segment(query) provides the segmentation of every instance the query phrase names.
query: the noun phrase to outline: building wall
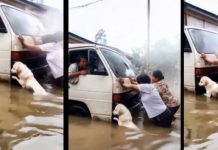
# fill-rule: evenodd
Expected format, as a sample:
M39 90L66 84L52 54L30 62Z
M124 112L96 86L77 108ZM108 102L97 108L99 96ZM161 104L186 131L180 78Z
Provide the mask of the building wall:
M203 28L214 31L218 32L218 21L214 19L212 19L206 16L201 15L189 10L185 10L184 17L184 24L190 26L198 27Z

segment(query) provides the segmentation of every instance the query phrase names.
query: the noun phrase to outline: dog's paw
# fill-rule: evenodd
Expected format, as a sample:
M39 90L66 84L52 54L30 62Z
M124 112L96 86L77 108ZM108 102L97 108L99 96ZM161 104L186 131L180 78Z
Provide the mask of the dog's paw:
M18 78L16 76L12 76L12 80L13 79L17 80Z
M208 94L205 93L204 95L209 98L212 97L210 96L212 95Z
M117 117L113 117L113 121L114 120L118 122L118 118Z

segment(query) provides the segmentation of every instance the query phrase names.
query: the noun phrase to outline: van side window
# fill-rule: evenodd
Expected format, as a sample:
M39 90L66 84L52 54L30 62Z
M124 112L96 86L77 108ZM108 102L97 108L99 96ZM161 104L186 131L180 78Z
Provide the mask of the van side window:
M191 53L192 52L191 49L190 45L187 38L185 34L183 34L184 38L184 42L183 40L184 44L183 42L184 46L184 52L188 52Z
M105 67L103 63L96 52L97 51L91 50L89 50L89 64L90 74L95 75L108 75L108 74Z
M45 32L42 24L39 19L38 19L32 15L29 14L24 12L17 9L12 8L7 6L1 6L2 9L13 30L16 34L31 35L41 35Z
M88 74L93 75L108 75L108 74L105 67L95 50L91 49L84 49L80 50L74 50L69 52L69 59L68 57L69 62L68 67L73 63L77 62L76 61L76 58L80 55L85 56L87 58L88 62Z
M69 62L68 67L73 63L76 63L76 60L77 56L81 55L86 57L87 59L88 57L88 50L78 50L74 51L70 51L68 57Z
M6 28L2 19L1 18L0 16L0 33L4 33L7 32ZM5 32L3 32L3 31L4 31Z

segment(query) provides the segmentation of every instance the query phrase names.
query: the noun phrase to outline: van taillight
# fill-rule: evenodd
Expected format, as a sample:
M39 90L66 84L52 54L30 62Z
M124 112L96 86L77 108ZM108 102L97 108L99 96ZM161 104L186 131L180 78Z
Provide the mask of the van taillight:
M113 101L118 102L120 102L122 99L122 95L120 94L113 94Z
M209 67L207 68L195 68L195 75L205 75L213 73L218 73L218 67Z
M17 52L12 52L11 57L12 61L14 61L26 58L30 58L32 56L30 52L25 52L23 51L19 52L15 51Z

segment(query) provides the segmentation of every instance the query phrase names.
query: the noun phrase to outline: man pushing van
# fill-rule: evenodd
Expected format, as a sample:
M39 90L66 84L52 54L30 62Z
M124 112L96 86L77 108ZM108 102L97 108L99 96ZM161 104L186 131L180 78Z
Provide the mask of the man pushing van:
M42 51L46 52L46 59L52 74L54 79L54 85L56 85L60 87L63 87L63 33L60 31L53 34L49 34L42 37L41 38L40 40L36 41L33 42L35 43L31 43L27 40L23 38L20 34L19 39L23 45L25 47L33 51Z

